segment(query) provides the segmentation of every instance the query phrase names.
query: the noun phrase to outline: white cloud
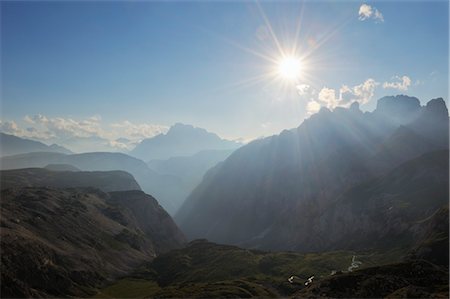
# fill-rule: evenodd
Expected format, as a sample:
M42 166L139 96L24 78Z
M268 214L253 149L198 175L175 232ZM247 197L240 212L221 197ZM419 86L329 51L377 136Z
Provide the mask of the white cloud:
M396 89L401 91L405 91L408 90L409 86L411 85L411 81L410 77L406 76L401 76L403 77L398 76L395 76L392 78L398 81L394 82L384 82L383 84L383 88L387 89L388 88Z
M120 123L115 123L111 124L111 127L117 130L120 137L125 137L129 139L135 140L136 139L141 140L147 138L152 137L159 134L167 132L168 127L160 125L150 124L134 124L127 120Z
M14 134L21 133L21 129L18 126L16 122L12 121L0 121L0 130L5 133L10 134Z
M102 124L102 118L98 115L93 116L85 119L77 120L70 118L57 117L51 118L40 114L32 116L26 115L23 119L24 128L19 126L15 121L0 121L0 130L3 132L26 138L38 140L48 143L56 143L77 151L114 150L130 150L136 143L145 138L148 138L167 131L168 127L154 124L136 124L129 121L124 121L119 123L107 124Z
M306 95L307 94L311 91L311 87L307 84L300 84L296 86L296 87L298 94L302 96L302 95Z
M375 90L380 83L371 78L369 78L362 83L354 86L343 85L337 90L327 87L323 87L318 93L311 87L307 85L298 85L297 88L300 98L306 102L306 110L308 115L318 112L322 106L331 109L338 107L348 107L355 101L361 104L365 104L372 100L374 96Z
M344 85L340 88L340 106L346 106L350 104L355 101L359 102L361 104L365 104L369 102L373 98L376 87L380 84L373 79L369 77L364 83L351 87Z
M370 19L376 20L374 21L378 23L380 22L384 22L384 18L381 12L377 9L367 4L362 4L359 9L358 16L359 14L359 20L362 21Z
M340 100L336 98L336 94L335 90L330 88L325 87L321 89L318 95L318 102L322 103L320 104L325 104L325 107L329 108L333 108L337 106L338 106L338 100Z
M321 106L318 102L313 100L313 101L308 102L306 107L308 116L318 112L320 110Z

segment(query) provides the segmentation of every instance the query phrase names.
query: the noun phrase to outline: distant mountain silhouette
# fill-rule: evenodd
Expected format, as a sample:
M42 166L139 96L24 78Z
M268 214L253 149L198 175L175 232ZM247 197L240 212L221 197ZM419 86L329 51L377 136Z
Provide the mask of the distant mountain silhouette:
M177 201L171 202L174 207L173 213L175 213L187 197L200 182L202 181L203 177L208 170L220 162L226 159L234 150L205 150L190 156L173 157L166 160L152 160L147 163L149 167L161 175L167 175L180 178L179 185L183 194L173 199Z
M41 142L31 140L22 138L16 136L3 133L0 133L0 156L4 156L11 155L34 152L54 152L68 154L72 153L71 151L61 146L54 144L49 146Z
M370 183L361 192L362 199L358 197L363 213L371 214L376 220L380 211L375 203L380 204L385 201L367 201L371 196L383 198L382 190L388 190L389 179L404 182L398 186L398 196L409 194L407 190L414 190L422 196L410 198L425 207L421 214L416 210L405 210L409 218L418 220L431 215L448 196L448 161L443 154L437 156L444 167L429 179L435 165L424 157L423 171L428 175L420 176L422 181L417 182L405 172L399 170L398 175L383 179L398 167L406 167L408 161L419 157L423 154L448 148L448 113L443 99L434 99L422 108L417 99L405 96L383 97L374 112L361 112L355 104L349 109L337 108L333 111L323 108L301 124L298 128L284 131L279 135L252 142L236 150L231 156L208 172L199 186L193 191L177 214L175 218L189 238L207 238L216 242L279 250L319 250L369 246L374 244L345 242L346 228L336 232L335 236L327 235L323 221L318 223L324 213L331 213L334 204L347 191L367 182L378 183L379 194L373 193ZM348 228L360 228L360 222L370 220L353 218L352 209L343 210L341 215L336 204L336 223L329 222L330 229L339 229L339 219L349 217ZM372 222L371 233L373 241L383 237L385 232ZM406 239L412 236L405 230L398 230ZM433 183L436 189L426 189L426 183ZM433 201L436 205L427 202L430 196L438 196ZM359 232L363 236L368 232L363 226ZM383 229L390 230L392 226L386 225ZM389 219L387 214L378 219ZM382 240L374 245L383 246ZM389 234L390 239L396 234Z
M15 169L35 167L44 167L50 164L69 164L83 171L110 171L121 170L131 174L145 192L154 196L165 209L170 213L174 213L180 204L181 199L185 199L190 191L185 188L180 178L172 175L164 174L159 174L150 168L143 161L122 153L117 153L101 152L67 155L56 153L45 153L37 152L32 153L2 157L0 163L2 169Z
M204 150L229 150L238 148L240 144L233 141L225 140L213 133L211 133L202 128L198 128L188 125L178 123L173 125L166 134L161 134L151 138L145 139L134 148L129 154L145 161L157 159L166 159L179 156L190 156Z

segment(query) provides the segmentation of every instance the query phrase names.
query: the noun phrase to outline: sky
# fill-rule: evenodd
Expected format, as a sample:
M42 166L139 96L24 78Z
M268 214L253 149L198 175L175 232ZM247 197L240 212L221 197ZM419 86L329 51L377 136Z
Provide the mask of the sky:
M385 95L405 94L418 97L423 105L432 98L441 97L448 102L448 83L449 5L447 1L333 1L291 1L287 2L257 1L198 1L194 2L106 1L62 2L28 1L11 2L1 1L1 131L50 143L73 144L80 140L107 142L106 149L128 150L140 140L166 131L172 124L180 122L204 128L224 138L246 141L264 136L269 136L300 125L302 121L322 107L348 106L352 101L358 101L362 110L372 111L376 106L376 100ZM301 61L301 72L292 80L280 75L279 64L288 55Z

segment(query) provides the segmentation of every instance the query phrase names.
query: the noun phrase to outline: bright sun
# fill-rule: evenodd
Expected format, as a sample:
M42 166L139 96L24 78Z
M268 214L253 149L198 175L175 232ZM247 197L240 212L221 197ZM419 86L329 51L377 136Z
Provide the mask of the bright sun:
M294 81L295 80L299 79L302 73L302 64L300 59L296 57L290 56L288 57L284 57L279 63L278 67L278 71L282 78L285 79Z

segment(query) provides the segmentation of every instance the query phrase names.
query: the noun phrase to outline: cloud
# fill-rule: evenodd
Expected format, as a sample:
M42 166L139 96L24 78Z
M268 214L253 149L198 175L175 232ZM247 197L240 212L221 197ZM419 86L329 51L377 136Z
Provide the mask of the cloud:
M5 133L10 134L14 134L21 133L22 131L18 126L16 122L12 121L0 121L0 130Z
M365 21L366 20L371 19L375 20L376 23L384 22L384 18L381 12L377 9L367 4L362 4L359 9L358 15L359 15L358 19L361 21Z
M129 139L137 139L141 140L147 138L152 137L159 134L167 132L168 127L160 125L150 124L134 124L127 120L120 123L115 123L111 124L112 128L116 129L121 136L119 137L125 137Z
M21 137L33 139L48 143L56 143L67 147L73 150L78 151L121 150L119 151L130 150L137 143L143 139L148 138L167 131L168 127L160 125L143 123L136 124L126 120L122 122L110 124L106 124L102 123L102 118L98 115L78 120L72 118L56 117L51 118L40 114L31 116L27 115L22 119L25 128L12 121L0 121L0 131Z
M403 77L398 76L395 76L392 78L398 81L394 82L384 82L383 84L383 88L385 89L389 88L396 89L401 91L405 91L408 90L409 86L411 85L411 81L410 77L406 76L401 76Z
M297 90L300 97L306 104L306 109L308 116L319 111L321 107L326 107L330 109L333 109L337 107L348 107L355 101L361 104L365 104L371 101L374 96L375 90L380 83L371 78L369 78L362 83L354 86L342 85L338 90L328 87L324 87L317 93L315 89L308 85L302 84L297 86Z
M329 108L333 108L337 106L338 104L338 100L340 100L336 98L336 94L335 90L330 88L325 87L321 89L318 95L318 102L322 103L320 104L325 104L325 107Z
M311 91L311 87L307 84L300 84L296 86L296 87L298 94L302 96L302 95L306 95L307 94Z
M317 91L311 86L307 84L300 84L296 86L297 93L303 101L310 101L315 99L317 95Z
M321 106L318 102L313 100L308 102L306 107L308 116L318 112L320 110Z
M374 95L375 89L380 83L371 78L369 78L362 84L351 87L344 85L340 88L340 93L339 100L341 106L347 106L353 102L356 101L362 104L366 104L372 99Z

